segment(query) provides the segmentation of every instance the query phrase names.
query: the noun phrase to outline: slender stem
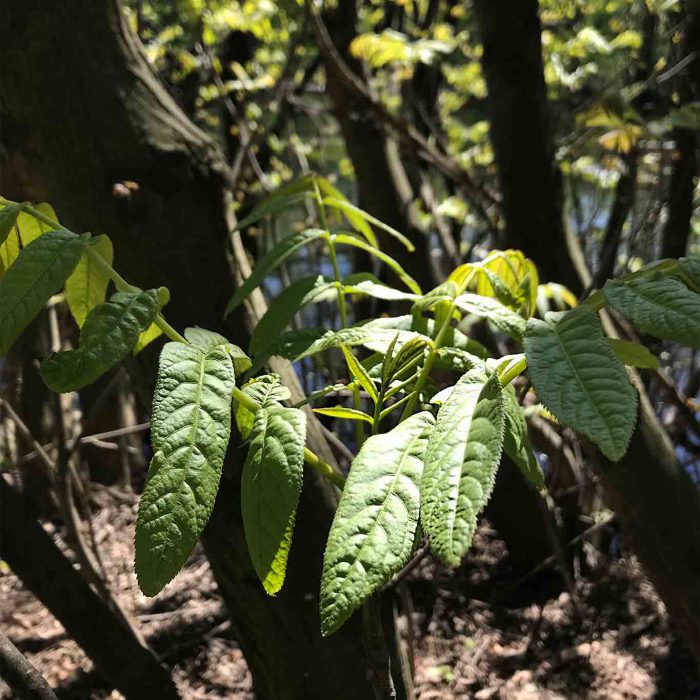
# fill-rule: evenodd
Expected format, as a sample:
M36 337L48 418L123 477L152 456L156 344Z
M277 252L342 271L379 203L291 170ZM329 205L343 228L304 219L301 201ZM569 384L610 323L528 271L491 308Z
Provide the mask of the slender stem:
M334 278L337 283L337 296L342 329L347 327L347 310L345 297L342 285L342 280L340 273L334 241L332 236L329 234L327 238L329 249L329 255L333 270Z
M91 261L113 281L117 289L121 291L133 291L138 289L127 282L94 248L87 246L86 252ZM328 478L341 489L345 482L344 476L330 465L325 462L309 449L305 448L304 453L305 461L312 467ZM71 230L61 225L56 221L46 216L30 205L25 203L20 204L0 197L0 203L6 205L19 204L23 212L50 226L73 233ZM164 333L170 339L177 342L187 343L188 341L166 321L160 312L155 319L155 323ZM260 410L261 406L235 386L231 397L254 413Z
M386 399L390 398L403 390L414 381L416 380L419 375L420 374L416 372L406 379L402 381L398 384L390 388L386 393L384 397ZM422 357L417 359L422 359Z
M401 420L408 418L414 411L420 395L426 384L437 356L438 351L441 347L445 336L450 326L451 320L456 306L453 299L446 314L442 324L431 346L422 369L416 382L413 393L410 394L410 398L402 413Z
M415 394L415 389L414 391L406 395L388 407L382 410L380 414L380 421L382 420L394 410L404 404L412 398ZM402 415L402 420L406 419Z

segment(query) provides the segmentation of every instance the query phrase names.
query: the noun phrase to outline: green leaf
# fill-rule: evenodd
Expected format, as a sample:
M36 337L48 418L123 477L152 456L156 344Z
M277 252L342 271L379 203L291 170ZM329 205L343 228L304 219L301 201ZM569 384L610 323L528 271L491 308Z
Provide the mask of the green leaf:
M256 413L250 437L249 449L243 470L241 489L241 502L243 522L248 549L255 569L267 593L274 596L283 585L298 503L302 485L306 425L304 413L298 409L269 404Z
M286 386L282 385L279 375L272 373L250 379L240 390L263 407L287 400L291 397L291 392ZM252 429L254 420L254 413L241 403L236 403L236 422L242 437L247 440Z
M659 338L675 341L696 348L700 348L700 295L689 290L683 283L676 279L662 276L636 278L626 282L619 280L609 280L603 288L607 302L642 331Z
M335 407L321 408L314 408L313 411L319 414L335 418L362 421L372 424L374 419L369 415L360 410L339 406Z
M4 356L21 332L41 310L51 297L59 291L79 261L84 248L84 240L79 236L64 230L56 230L48 233L28 245L0 280L0 357Z
M367 224L371 224L384 231L397 240L410 252L415 252L415 246L408 238L392 227L388 225L347 201L339 201L333 198L324 198L322 203L341 209L348 219L352 226L366 238L369 244L376 248L380 248L376 238Z
M323 634L328 635L337 630L363 602L404 566L410 556L419 519L420 496L419 487L427 438L435 420L429 413L423 412L410 417L388 433L371 437L365 442L352 464L332 525L324 557L320 604Z
M364 216L362 216L363 212L353 205L345 198L341 199L334 197L325 197L321 200L323 205L336 209L343 213L348 222L352 228L363 236L367 241L371 245L378 248L379 246L377 239L371 227L367 222Z
M433 309L441 304L450 303L454 300L457 294L457 286L453 281L448 281L443 283L424 295L415 302L411 310L413 314L423 314Z
M141 333L133 351L134 355L138 354L152 342L161 336L163 333L162 329L153 322L146 330Z
M692 289L700 294L700 256L691 256L691 257L680 258L679 264L681 276L691 289Z
M291 322L294 316L299 310L308 305L325 299L329 293L335 295L335 283L326 281L322 276L311 276L299 279L286 288L271 301L265 313L253 330L249 347L252 355L256 356L273 345L278 339L280 335Z
M202 351L206 352L217 347L221 347L232 357L234 368L236 375L240 375L252 367L252 361L240 347L232 343L226 338L220 334L200 327L191 327L184 330L184 335L187 340Z
M334 243L347 245L358 248L364 251L383 262L397 274L397 275L411 291L417 294L422 294L420 287L417 283L395 259L376 248L370 245L363 238L349 234L333 234Z
M261 204L255 207L248 216L236 224L235 230L242 230L262 219L264 216L276 214L304 201L309 195L308 191L305 193L302 192L274 199L265 198Z
M430 537L431 549L448 565L457 566L470 547L476 527L478 514L483 510L492 492L504 441L504 410L502 390L497 376L493 373L485 383L482 372L470 372L462 377L439 411L435 428L430 438L425 457L425 466L421 488L423 528Z
M463 311L488 320L499 330L520 342L525 332L526 322L524 318L494 298L486 297L475 294L467 293L456 298L455 304Z
M504 451L517 466L527 481L540 491L544 486L544 475L537 459L532 449L528 435L527 425L523 411L517 400L514 388L511 384L503 389L505 416Z
M571 311L558 314L548 314L545 321L531 319L528 323L525 345L529 374L540 400L556 418L597 444L609 459L616 461L624 455L635 425L637 400L623 364L619 361L603 332L598 316L583 306Z
M264 281L267 276L299 248L327 235L322 229L308 229L300 232L295 233L281 241L270 250L255 266L252 273L236 291L226 307L225 316L229 315L237 307Z
M0 275L4 274L18 257L20 252L20 243L19 234L15 226L11 231L4 243L0 244Z
M136 570L141 590L148 596L156 595L179 571L194 547L211 514L217 491L223 462L230 434L231 408L231 395L234 385L233 359L223 346L217 345L206 352L190 344L169 342L161 350L158 376L153 406L151 431L154 455L139 507L135 536Z
M82 327L91 310L105 301L109 278L102 268L95 265L90 256L84 252L75 270L66 282L66 300L70 310L79 327ZM113 248L111 240L104 234L91 240L88 244L111 266L113 260Z
M11 204L2 207L0 210L0 245L4 243L16 223L20 210L19 205Z
M93 382L118 363L133 350L141 332L149 327L157 313L157 297L155 289L141 292L118 292L106 303L98 305L89 313L81 330L78 349L56 353L43 362L40 368L40 374L49 388L58 393L75 391Z
M484 358L473 354L459 348L447 347L443 347L438 350L437 355L436 366L445 366L450 369L455 370L461 373L464 373L476 367L483 366L484 362Z
M357 273L346 277L343 281L343 285L345 293L352 294L360 294L387 301L409 301L414 302L419 299L419 295L400 291L386 285L381 282L373 275L366 273Z
M40 203L34 207L37 211L51 219L55 222L53 226L40 221L30 214L21 211L16 222L16 227L19 232L22 246L27 247L30 243L46 233L59 227L58 220L54 210L48 203Z
M360 384L365 390L375 404L379 401L379 396L375 384L364 367L360 363L351 351L345 345L341 345L341 349L343 353L349 369L353 377L358 380Z
M237 224L236 229L241 230L254 223L266 215L273 214L303 201L315 192L314 175L309 174L280 187L256 205L248 216Z
M398 334L397 347L401 346L413 338L422 337L418 333L374 326L371 322L362 326L357 326L336 331L328 331L312 342L300 353L294 358L296 362L306 357L331 348L338 348L344 345L348 346L363 345L376 352L384 352Z
M659 369L659 359L654 355L645 347L639 343L611 338L607 339L617 357L626 365L643 369Z

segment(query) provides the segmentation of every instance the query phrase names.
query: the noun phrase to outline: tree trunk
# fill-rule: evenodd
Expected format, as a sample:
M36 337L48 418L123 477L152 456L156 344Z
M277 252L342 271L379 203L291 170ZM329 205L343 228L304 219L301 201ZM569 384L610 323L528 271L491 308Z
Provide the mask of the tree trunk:
M535 261L546 277L572 286L573 265L566 251L561 192L548 136L539 20L536 0L475 0L484 40L484 65L492 108L491 134L504 193L504 210L513 244ZM606 496L619 515L641 561L690 649L700 657L700 496L676 458L672 445L651 406L641 383L636 381L640 397L640 419L626 455L619 463L608 462L598 455L592 460L603 481ZM590 286L589 276L573 287Z
M115 242L115 265L130 282L143 286L168 285L173 295L165 314L178 329L197 324L219 331L245 347L249 337L242 313L224 323L221 315L232 289L225 164L216 146L188 120L152 73L115 0L82 0L60 10L49 0L11 0L0 17L0 52L2 141L7 153L2 185L4 195L15 198L52 201L63 223L79 231L107 232ZM292 551L286 590L275 599L267 598L249 561L241 525L239 488L241 455L232 448L211 522L203 540L221 592L228 606L260 700L300 700L311 697L368 698L373 694L365 676L364 655L358 625L350 624L328 639L320 639L317 593L325 537L335 509L326 484L314 473L307 476ZM138 189L125 198L113 195L114 184L124 180L138 182ZM144 351L153 362L156 350Z
M537 0L475 0L474 5L479 24L484 53L482 63L488 87L488 107L491 141L493 145L503 199L502 205L506 223L504 246L518 248L538 262L544 281L557 280L577 292L580 284L567 250L566 239L561 235L563 224L561 173L555 163L541 49L541 31Z
M668 216L662 235L661 252L662 257L678 258L685 255L690 232L694 206L695 183L698 176L698 167L697 152L699 143L696 130L681 128L675 128L673 134L676 145L676 151L669 191ZM686 59L695 52L695 59L678 75L679 89L684 105L700 99L700 61L697 54L700 43L700 2L696 0L687 0L684 4L684 36L680 60Z

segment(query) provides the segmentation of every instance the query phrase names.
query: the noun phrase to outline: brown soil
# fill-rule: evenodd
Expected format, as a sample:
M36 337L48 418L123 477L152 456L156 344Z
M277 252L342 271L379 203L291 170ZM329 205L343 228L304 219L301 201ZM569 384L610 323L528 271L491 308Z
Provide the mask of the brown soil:
M469 559L459 571L450 571L426 558L405 582L404 606L412 599L411 625L404 619L404 636L414 639L416 688L419 700L450 700L458 698L517 700L591 699L609 700L700 699L700 684L695 666L671 632L664 608L633 559L620 559L606 565L603 573L578 579L572 590L544 603L514 607L504 604L505 550L493 531L483 523ZM104 505L94 516L95 531L110 584L126 609L136 616L147 639L171 668L184 699L229 698L253 700L252 683L242 654L231 631L206 560L199 551L165 592L153 600L140 595L132 568L136 498L116 500L103 494ZM120 698L119 694L104 687L80 648L66 636L61 626L6 567L0 570L0 626L47 678L61 698ZM11 698L11 692L0 682L0 699Z

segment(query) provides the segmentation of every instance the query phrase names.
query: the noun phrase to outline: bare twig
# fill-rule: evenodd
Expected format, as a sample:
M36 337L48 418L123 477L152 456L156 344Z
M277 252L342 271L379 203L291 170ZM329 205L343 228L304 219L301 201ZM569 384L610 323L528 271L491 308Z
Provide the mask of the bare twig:
M0 676L10 687L15 693L14 697L24 700L57 700L57 697L46 680L21 652L17 649L7 637L0 630Z

